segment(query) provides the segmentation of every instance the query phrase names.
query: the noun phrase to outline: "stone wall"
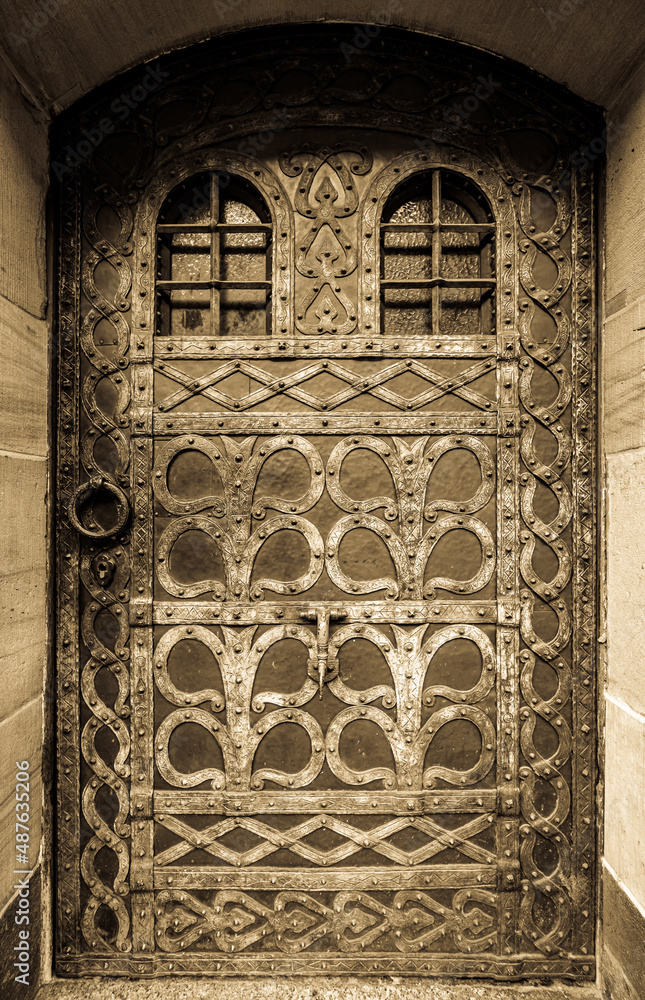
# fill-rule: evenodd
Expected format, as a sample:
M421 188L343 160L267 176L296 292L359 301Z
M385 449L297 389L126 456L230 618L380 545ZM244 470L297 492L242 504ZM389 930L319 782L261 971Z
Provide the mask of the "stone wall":
M39 976L34 947L40 935L39 889L42 809L43 682L48 654L47 621L47 496L49 331L47 317L46 248L47 124L42 114L30 108L4 64L0 61L0 337L2 364L0 383L0 641L0 954L0 995L7 1000L15 996L29 1000ZM29 869L35 869L30 888L31 987L15 983L10 952L18 939L15 918L17 906L16 843L16 762L29 761L30 822Z
M608 112L610 142L608 146L605 230L605 314L602 347L603 388L602 425L606 461L607 637L605 692L605 810L603 880L603 960L607 994L617 999L645 996L645 672L643 657L645 634L645 395L643 389L645 354L645 67L641 67Z

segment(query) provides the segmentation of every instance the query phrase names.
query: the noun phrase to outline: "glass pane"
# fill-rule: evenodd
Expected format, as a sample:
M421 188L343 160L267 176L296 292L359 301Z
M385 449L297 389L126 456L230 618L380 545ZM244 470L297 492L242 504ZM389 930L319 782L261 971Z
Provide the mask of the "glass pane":
M432 204L430 196L430 179L425 177L414 184L414 193L410 192L411 185L405 185L408 193L392 197L389 201L384 212L382 222L387 223L432 223Z
M267 277L267 233L247 233L221 233L220 238L220 279L227 280L265 281ZM256 212L249 206L238 200L228 199L221 204L220 221L227 224L256 225L262 221Z
M383 309L383 331L385 336L413 336L426 335L432 331L432 293L430 289L399 288L385 288L382 293Z
M174 233L171 238L170 278L174 281L190 282L200 280L207 280L211 277L210 270L210 261L211 239L209 233Z
M449 172L442 172L440 220L442 224L456 223L461 224L470 223L489 224L494 221L488 204L481 191L463 177Z
M267 291L263 289L225 289L220 292L220 335L231 337L262 337L267 335Z
M187 181L168 197L159 218L160 225L197 224L206 227L200 232L160 232L158 249L158 274L160 279L189 284L197 281L266 282L270 275L270 232L227 232L215 227L224 226L256 227L269 224L270 218L267 208L255 189L243 180L227 175L215 186L211 205L212 173L204 173ZM267 308L270 301L268 289L214 289L187 289L160 289L158 309L158 333L180 336L187 334L206 335L217 332L226 336L265 336L267 332ZM210 316L211 307L217 311Z
M169 303L166 314L169 327L168 333L172 336L183 336L187 334L191 334L203 336L210 333L210 289L188 289L186 290L173 290L168 297Z
M481 278L480 251L480 238L478 233L450 232L442 232L442 240L441 276L449 278Z
M206 172L189 178L170 193L164 204L158 220L159 224L208 224L210 220L210 195L213 173Z
M443 334L456 336L465 335L479 336L493 332L493 289L483 288L452 287L441 289L441 300L440 329Z
M396 279L427 278L432 277L432 234L428 232L407 232L403 233L385 232L383 242L383 278L392 280Z

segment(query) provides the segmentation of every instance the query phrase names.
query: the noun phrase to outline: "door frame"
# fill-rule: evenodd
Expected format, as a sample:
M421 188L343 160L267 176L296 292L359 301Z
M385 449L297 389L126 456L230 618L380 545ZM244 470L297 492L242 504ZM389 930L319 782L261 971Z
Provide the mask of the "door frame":
M594 898L593 871L594 823L591 808L595 773L594 668L597 581L595 568L596 520L594 500L596 449L594 238L593 173L565 160L564 169L569 175L576 194L572 223L574 236L574 327L580 334L574 345L574 382L575 402L573 447L577 526L573 541L576 585L574 671L580 682L572 723L578 750L573 786L584 798L585 808L577 815L575 835L580 846L572 876L575 887L584 886L577 910L591 913L576 923L578 945L575 963L547 955L507 971L503 960L496 969L475 969L465 974L520 978L529 975L571 975L582 978L593 976L593 929ZM62 948L56 967L60 975L104 974L106 957L69 957L66 946L81 955L80 873L76 850L81 836L82 811L78 785L83 747L78 731L78 704L81 697L79 656L72 637L77 627L75 608L79 598L79 552L76 535L63 514L59 521L58 554L57 744L61 748L56 810L62 822L57 839L59 901L57 936ZM86 292L93 280L86 267L81 273L79 256L83 225L80 215L80 186L92 163L89 153L61 181L59 219L60 251L59 283L58 510L68 511L79 486L80 390L78 356L84 340L80 285L85 282ZM594 134L598 120L593 110L560 94L552 112L560 136ZM553 89L532 75L500 60L478 57L502 76L510 92L529 94L531 102L554 101ZM62 137L78 136L114 98L111 84L100 97L65 116L59 127ZM383 32L383 43L393 59L405 43L408 61L419 59L422 46L427 49L428 39L411 32ZM143 957L117 953L108 963L110 973L140 976L165 969ZM248 116L221 134L238 142L255 126L259 135L267 110ZM463 47L433 42L439 56L454 67L463 56ZM109 312L118 337L130 335L118 305L110 304ZM234 44L228 41L197 47L197 58L205 58L208 52L233 52ZM126 423L127 401L116 409L112 437L117 442ZM436 146L435 127L430 128L427 120L413 130L417 137ZM523 200L522 180L509 174L509 197ZM110 362L102 370L118 380L128 365ZM167 64L189 74L184 54L167 58ZM524 283L529 311L545 288L529 293ZM131 248L125 240L120 252L127 267ZM246 33L239 39L253 51L253 36ZM530 628L529 597L522 613ZM530 219L526 216L526 240L531 247ZM303 32L295 31L293 45L302 44ZM574 142L568 138L567 156L576 151ZM546 422L555 424L559 414L552 412ZM127 475L117 488L130 488ZM98 229L95 252L101 257ZM119 906L118 893L112 893L115 908ZM333 111L324 119L334 125Z

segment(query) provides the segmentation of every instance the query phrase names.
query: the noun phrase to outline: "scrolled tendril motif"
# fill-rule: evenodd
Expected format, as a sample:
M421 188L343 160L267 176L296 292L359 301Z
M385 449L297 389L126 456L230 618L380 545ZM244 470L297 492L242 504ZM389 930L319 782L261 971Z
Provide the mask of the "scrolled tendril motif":
M409 630L393 625L394 643L373 624L341 626L329 639L329 656L337 661L344 645L360 637L378 648L392 679L392 684L382 683L360 691L345 683L342 670L328 682L332 694L347 706L333 717L324 735L317 719L303 708L317 697L318 687L303 661L301 685L295 690L254 692L259 666L277 643L287 639L300 643L307 664L318 654L316 633L306 626L283 624L270 629L254 642L255 626L239 632L223 626L222 637L201 626L176 626L162 636L153 655L156 685L167 700L179 707L164 718L155 736L157 766L165 779L177 787L194 787L208 780L215 789L260 790L267 780L289 788L301 788L311 783L326 762L338 779L353 786L380 781L386 789L416 790L432 787L438 778L456 785L473 785L487 775L494 761L494 725L478 705L487 696L495 684L494 651L488 636L475 626L450 626L434 633L424 642L425 624ZM212 688L188 692L178 690L168 675L168 658L179 642L191 639L205 644L221 674L223 689ZM424 765L427 750L440 728L461 719L472 723L480 733L482 746L478 761L469 770ZM481 654L481 673L472 689L462 690L438 684L424 687L437 652L449 642L464 639L473 643ZM176 728L187 722L200 725L215 739L223 758L224 768L204 768L185 774L174 768L169 759L169 742ZM271 767L254 768L254 758L263 739L275 726L293 724L305 730L310 740L309 760L295 773ZM380 766L358 771L344 761L340 743L344 729L355 721L372 722L380 729L392 754L393 767ZM422 703L431 708L437 696L455 703L437 710L422 724ZM210 709L198 707L209 701ZM251 713L262 716L254 722Z
M363 691L349 689L340 677L330 682L330 688L337 697L351 706L341 711L330 723L326 736L328 765L337 777L351 785L382 781L385 788L415 789L432 786L437 778L459 785L474 784L489 772L495 758L495 731L490 718L474 704L487 696L495 682L494 653L490 640L481 630L473 626L450 627L435 633L423 644L426 625L409 631L392 625L395 638L394 646L374 627L362 626L344 626L335 633L331 643L335 651L358 636L376 645L387 663L394 682L393 687L379 685ZM425 676L437 651L448 642L466 637L479 648L482 659L482 670L476 685L467 692L440 685L431 686L422 691ZM436 765L424 769L426 753L437 733L443 726L459 719L470 721L481 734L481 752L478 762L466 772ZM340 750L341 735L345 727L356 721L369 721L379 727L392 754L394 768L380 766L357 771L343 760ZM422 725L421 720L421 704L431 705L438 695L458 703L438 710ZM385 710L395 706L397 710L396 719ZM382 698L383 710L370 704Z
M340 508L354 513L337 521L329 535L327 546L327 570L334 583L347 593L366 594L384 590L388 598L434 599L438 588L462 594L472 594L483 588L491 580L495 566L495 547L489 530L483 522L471 515L486 506L495 489L495 467L490 452L482 442L470 435L451 435L428 444L431 439L423 438L410 445L394 437L391 444L382 439L364 435L345 439L334 448L327 465L327 487L332 498ZM438 458L454 449L464 449L473 453L479 464L481 482L473 496L462 501L442 500L425 501L428 484ZM426 566L438 542L453 529L470 532L479 540L482 554L480 568L470 580L462 581L443 576L435 577L423 583ZM348 576L339 563L339 549L344 537L352 531L360 528L373 532L385 545L397 576L358 581ZM355 450L369 450L383 461L393 482L395 497L378 496L365 500L355 500L348 496L340 482L344 460ZM383 519L370 512L383 507ZM398 532L394 531L389 522L398 521ZM431 522L432 527L425 531L424 520ZM448 515L437 520L439 510Z
M155 677L158 688L172 703L187 706L167 714L159 726L155 736L157 766L164 779L177 787L195 787L208 780L215 789L230 788L237 791L262 789L267 780L286 787L299 788L309 784L321 770L324 762L324 738L319 724L311 715L297 707L311 700L316 692L316 685L306 674L300 691L285 694L267 691L252 696L255 676L264 655L278 642L286 638L298 640L309 653L316 644L310 631L300 626L279 626L270 630L254 643L255 627L239 633L224 627L222 640L204 627L181 627L172 629L162 637L155 652ZM210 689L187 693L178 690L168 677L167 666L168 656L177 643L186 639L194 639L203 643L209 650L220 670L224 690ZM309 735L311 746L309 761L298 771L290 772L270 767L252 769L256 752L267 733L278 725L297 725ZM175 730L186 721L201 726L214 738L222 755L225 769L204 768L188 773L179 772L170 761L169 743ZM251 719L251 711L264 716L255 725ZM284 706L264 714L268 703ZM196 706L208 701L212 704L210 712ZM222 710L226 713L224 719L215 718Z
M222 437L220 448L204 437L183 435L163 447L157 457L153 481L156 495L167 510L179 516L164 529L158 544L157 574L162 585L172 596L193 598L212 591L215 599L260 600L266 588L283 595L301 593L311 588L324 571L323 542L316 525L298 515L316 505L324 489L324 468L318 452L306 439L296 436L279 436L256 448L256 438L238 440ZM310 554L309 565L305 573L295 580L283 581L267 578L252 582L253 567L257 556L267 539L279 531L297 532L306 540ZM173 546L186 531L200 531L212 539L224 563L225 580L206 579L190 584L178 583L172 575L170 564ZM177 455L193 450L209 458L222 485L223 497L213 495L187 501L174 497L168 489L168 473L170 465ZM304 457L310 473L310 486L300 498L293 500L272 496L255 497L256 484L263 466L270 457L285 451L292 451ZM268 509L280 511L279 515L265 520ZM252 518L266 522L252 531Z

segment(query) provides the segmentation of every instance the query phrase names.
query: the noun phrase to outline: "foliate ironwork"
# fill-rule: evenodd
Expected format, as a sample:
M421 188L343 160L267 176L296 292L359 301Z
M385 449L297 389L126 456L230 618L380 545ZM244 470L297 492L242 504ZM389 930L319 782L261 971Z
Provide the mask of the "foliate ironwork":
M314 53L304 33L266 46L198 50L192 62L167 59L168 78L95 154L63 172L60 219L58 790L58 974L411 974L483 977L593 976L594 608L594 472L593 186L568 160L596 120L498 63L392 32L349 68L335 36L322 30ZM158 241L180 226L179 255L209 232L209 277L183 262L188 289L207 284L212 321L205 327L187 305L178 327L165 326L156 306L175 280L157 267ZM248 337L242 295L226 337L213 311L228 288L267 291L267 329ZM232 190L255 192L271 221L223 221L211 205L233 180ZM190 200L192 177L209 180L210 219L157 220L173 191ZM243 273L256 229L269 249L267 281ZM491 81L490 96L476 114L453 114L479 75ZM102 113L102 105L68 117L61 149ZM231 230L232 278L216 253Z

